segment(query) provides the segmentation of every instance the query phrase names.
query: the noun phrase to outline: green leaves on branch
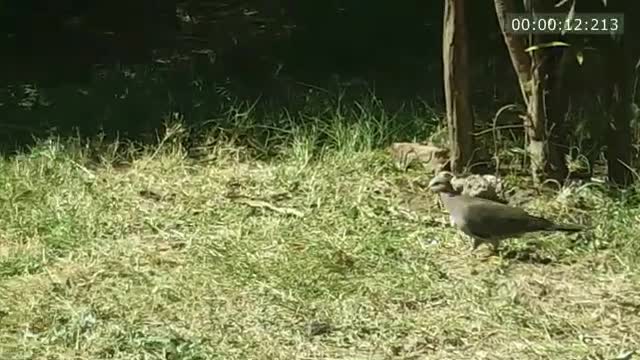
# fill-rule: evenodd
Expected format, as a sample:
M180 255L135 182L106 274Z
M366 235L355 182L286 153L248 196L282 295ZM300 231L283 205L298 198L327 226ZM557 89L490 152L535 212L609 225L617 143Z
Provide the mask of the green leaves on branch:
M574 47L567 43L559 41L553 41L551 42L533 45L525 49L525 53L526 52L530 54L534 51L547 48L558 47ZM593 47L584 47L574 50L576 59L579 65L582 65L584 61L584 56L585 50L597 50Z
M554 41L550 42L541 44L533 45L525 49L525 52L530 53L534 51L539 50L544 48L559 47L570 47L571 45L567 43L559 41Z

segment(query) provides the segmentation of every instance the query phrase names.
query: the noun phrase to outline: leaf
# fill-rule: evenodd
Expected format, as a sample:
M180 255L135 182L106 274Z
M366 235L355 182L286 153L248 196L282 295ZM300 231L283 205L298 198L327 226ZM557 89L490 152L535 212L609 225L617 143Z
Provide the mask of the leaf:
M582 51L578 51L576 54L576 59L579 65L582 65L584 61L584 55Z
M566 4L569 0L562 0L560 1L556 4L555 5L556 8L561 7Z
M575 1L573 1L573 2L565 20L564 20L565 22L569 22L573 20L575 16ZM565 35L565 34L567 30L565 29L564 28L560 35Z
M525 49L525 52L529 53L538 50L545 48L556 47L570 47L571 45L567 43L559 41L553 41L547 43L539 44L531 46Z

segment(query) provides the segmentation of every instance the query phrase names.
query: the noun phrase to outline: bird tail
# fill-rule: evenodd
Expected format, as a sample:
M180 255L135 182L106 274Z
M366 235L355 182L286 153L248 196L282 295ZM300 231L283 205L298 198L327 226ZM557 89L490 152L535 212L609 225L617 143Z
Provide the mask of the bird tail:
M549 229L549 230L554 231L558 231L569 232L573 233L574 232L578 232L584 230L585 228L584 226L575 224L552 224L552 225Z

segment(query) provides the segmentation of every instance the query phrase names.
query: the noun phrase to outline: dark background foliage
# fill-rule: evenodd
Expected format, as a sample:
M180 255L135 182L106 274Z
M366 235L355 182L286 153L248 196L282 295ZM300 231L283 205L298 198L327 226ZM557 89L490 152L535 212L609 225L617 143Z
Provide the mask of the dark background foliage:
M293 113L309 105L311 94L348 97L374 92L387 109L394 110L413 101L423 101L438 109L442 101L441 45L443 1L400 0L395 2L379 0L305 1L232 1L117 0L106 2L71 0L55 1L22 0L0 3L2 60L0 110L3 143L17 143L55 128L57 132L80 131L89 135L98 131L135 137L153 131L171 114L179 112L186 122L194 124L210 120L228 109L230 104L259 99L258 109L285 109ZM498 27L492 1L470 1L468 12L472 69L471 82L474 107L493 111L504 103L518 101L518 88Z

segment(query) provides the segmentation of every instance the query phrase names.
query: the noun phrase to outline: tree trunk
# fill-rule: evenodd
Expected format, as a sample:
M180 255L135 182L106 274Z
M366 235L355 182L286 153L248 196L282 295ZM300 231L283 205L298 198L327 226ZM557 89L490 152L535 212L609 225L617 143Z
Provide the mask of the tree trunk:
M532 51L530 56L525 53L526 42L524 37L505 32L505 15L509 12L517 12L516 0L494 0L496 12L507 48L517 75L524 102L527 107L527 117L525 121L525 125L528 142L528 152L531 164L531 172L534 182L538 183L548 178L562 181L566 176L568 171L564 157L563 145L564 137L562 124L567 108L567 98L562 95L561 86L552 86L552 84L563 84L552 77L554 67L559 63L558 49L539 49ZM554 12L547 8L551 4L547 1L536 0L524 3L528 10L535 12ZM549 36L531 36L531 45L539 44L551 40Z
M513 13L518 11L514 0L494 0L494 4L501 31L509 52L510 57L519 82L523 101L528 104L531 91L530 85L531 75L531 59L525 51L526 43L524 37L505 32L505 21L507 13Z
M568 105L568 98L562 90L562 79L555 77L563 73L554 71L561 63L559 53L563 49L537 49L532 53L531 90L530 98L528 104L528 122L525 127L528 135L528 152L531 162L531 173L535 182L539 183L547 179L553 179L561 182L567 177L568 171L565 158L566 150L566 132L563 125ZM547 36L534 36L534 43L538 44L553 41Z
M619 186L629 186L633 180L631 169L631 131L630 127L632 95L632 82L634 70L633 61L632 36L636 34L635 27L632 22L627 22L625 33L621 35L620 41L613 44L613 50L608 53L608 68L611 73L609 90L612 95L611 114L607 134L607 149L606 153L608 174L609 181ZM622 9L628 17L630 13L628 3L626 9Z
M446 0L444 9L443 44L444 86L447 118L451 151L451 171L458 174L463 172L470 164L474 152L473 129L473 116L469 98L468 48L465 24L465 0Z
M544 173L548 163L548 147L546 143L545 123L546 118L544 106L544 89L542 69L542 63L543 59L540 55L534 54L532 58L532 68L530 85L530 97L528 101L527 112L528 112L525 125L528 141L527 148L531 166L531 173L536 184L544 179Z

